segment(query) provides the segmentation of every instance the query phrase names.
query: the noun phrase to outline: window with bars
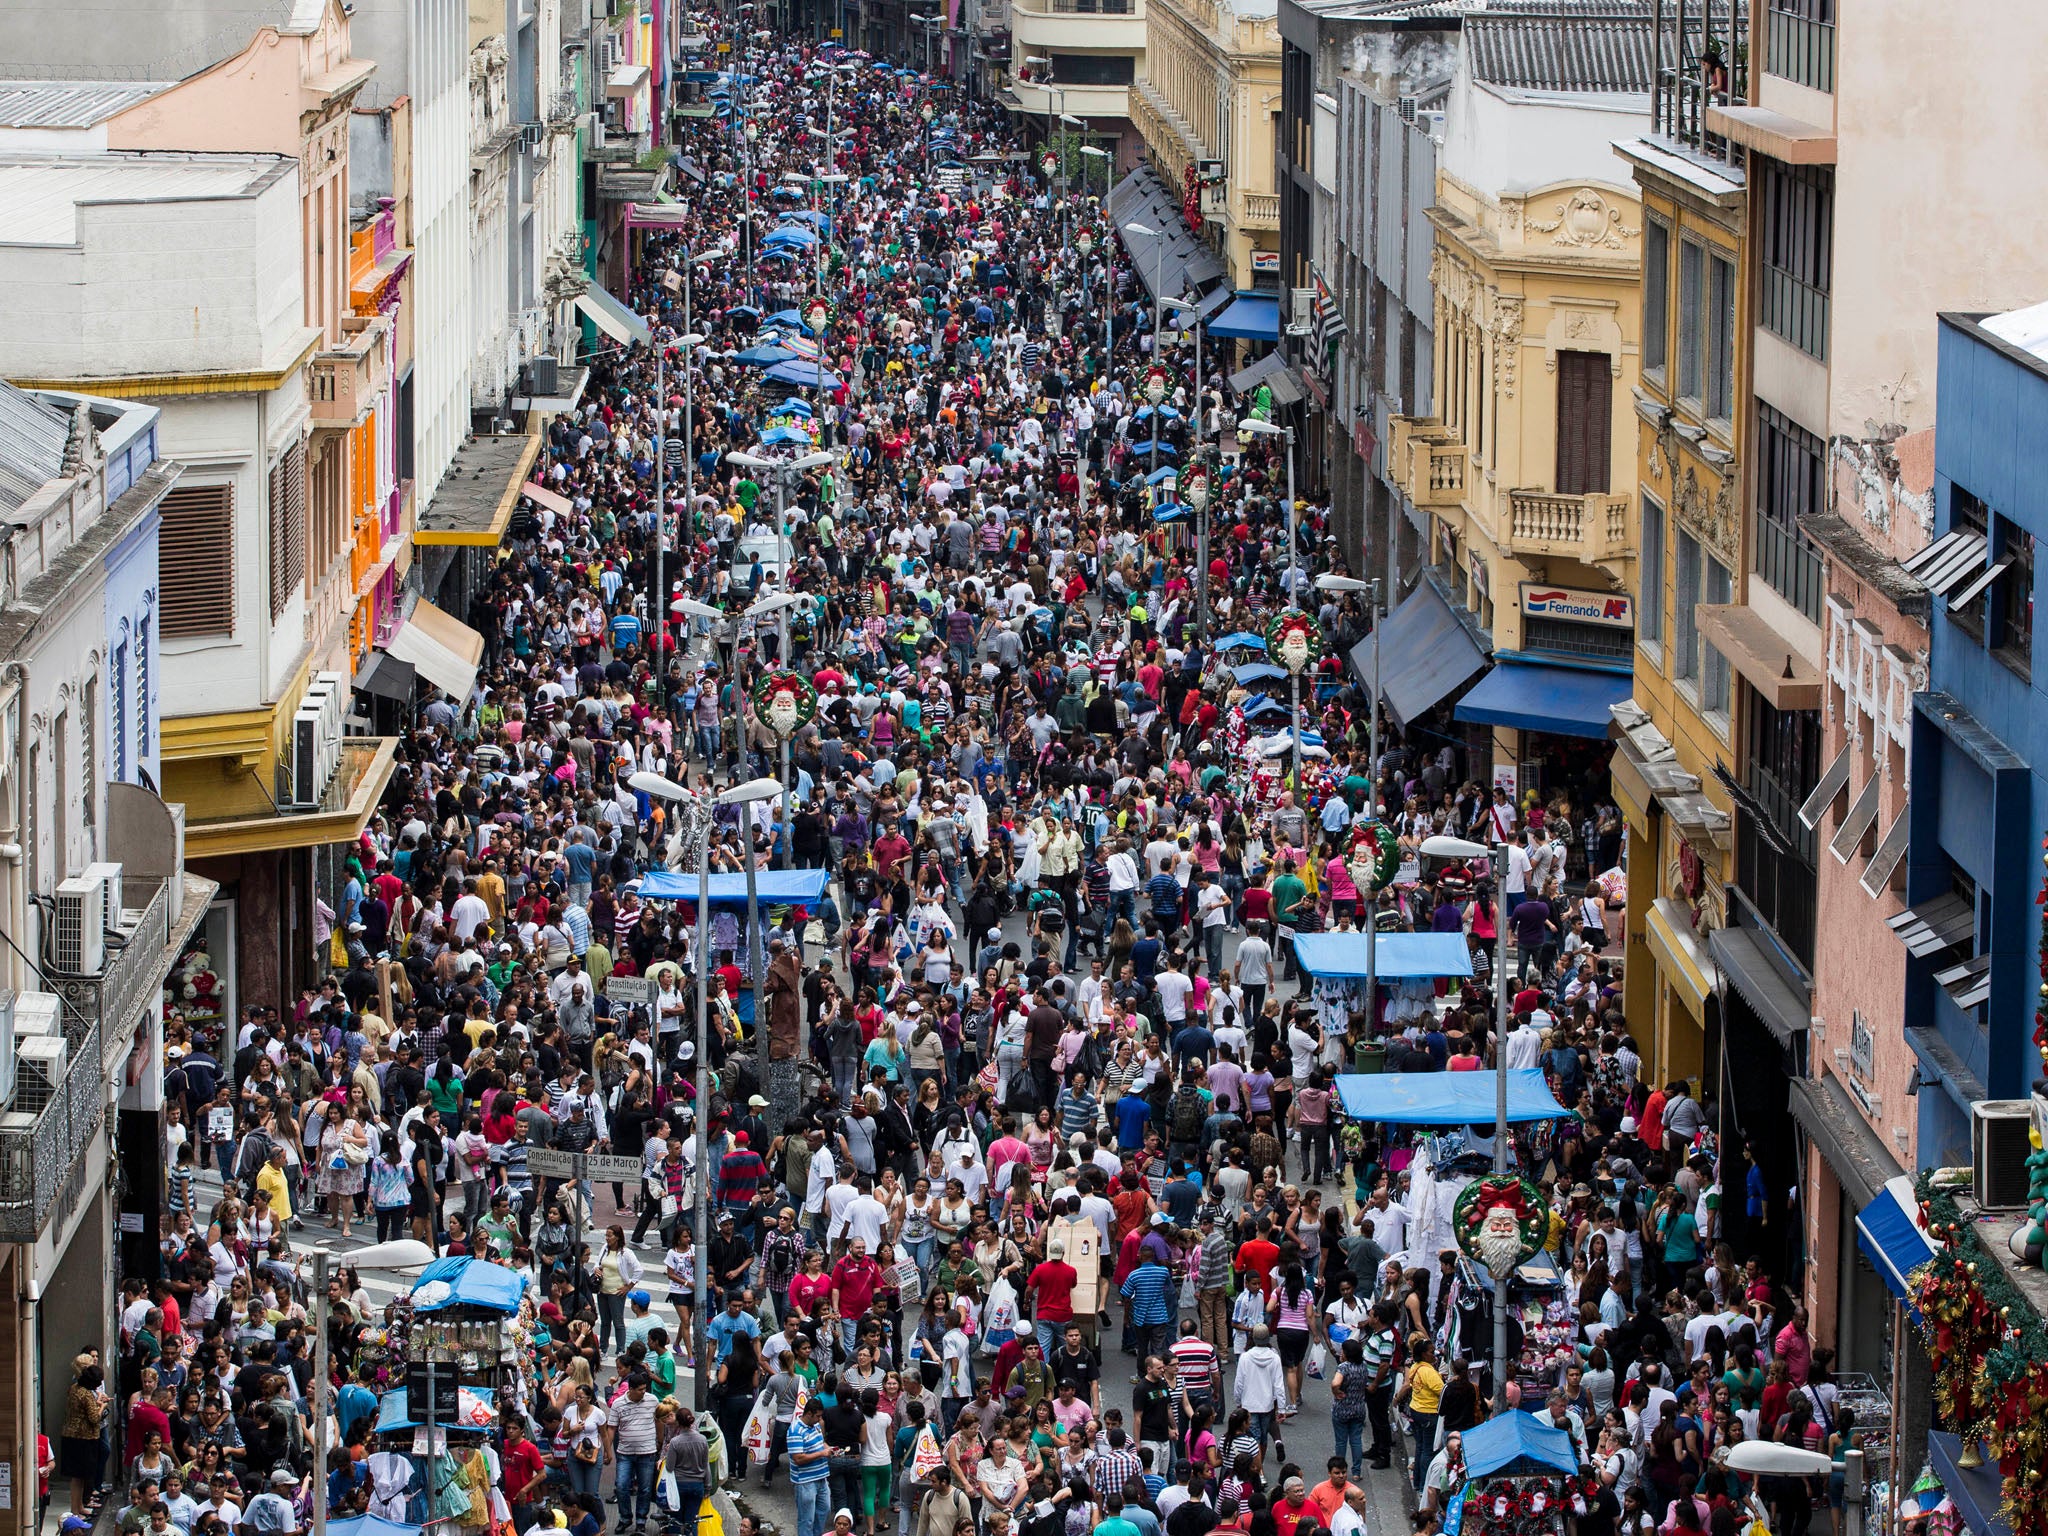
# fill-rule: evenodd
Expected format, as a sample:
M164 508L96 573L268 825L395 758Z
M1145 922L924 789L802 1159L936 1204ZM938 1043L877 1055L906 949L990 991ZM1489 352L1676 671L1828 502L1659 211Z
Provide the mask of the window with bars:
M1643 243L1643 275L1642 370L1645 375L1661 382L1666 365L1670 322L1669 301L1671 234L1669 227L1655 217L1645 217Z
M306 454L303 440L298 440L280 457L269 474L270 607L273 619L280 617L304 579L306 548Z
M1718 255L1710 255L1705 323L1705 376L1702 403L1707 418L1723 422L1732 422L1734 395L1734 352L1736 296L1736 276L1733 262Z
M1703 307L1705 252L1697 243L1685 241L1680 244L1678 367L1676 393L1680 398L1697 401L1702 393L1702 340L1701 317Z
M1753 197L1760 233L1759 323L1770 332L1822 362L1827 360L1831 279L1833 170L1827 167L1790 165L1757 155Z
M1833 92L1834 37L1834 0L1770 0L1767 16L1767 41L1765 65L1767 72L1819 91Z
M1757 404L1757 435L1756 572L1813 623L1818 624L1823 591L1823 574L1819 555L1799 526L1801 517L1825 509L1825 447L1819 438L1759 397Z
M1609 489L1611 469L1612 395L1611 361L1607 353L1560 351L1557 355L1557 449L1555 491L1560 495L1603 493Z
M1822 737L1819 710L1779 711L1760 693L1750 689L1746 772L1743 787L1747 794L1736 829L1738 882L1758 912L1808 971L1813 965L1817 912L1818 836L1797 819L1797 809L1812 792L1821 770Z
M1673 625L1674 631L1674 652L1671 670L1672 679L1698 687L1700 669L1700 640L1697 625L1697 607L1702 598L1702 576L1703 554L1699 541L1681 527L1676 530L1676 546Z
M230 635L234 632L234 487L230 484L191 486L180 484L165 495L160 511L159 596L161 633L167 638Z
M111 777L113 781L128 782L128 740L129 732L127 715L129 648L124 642L115 648L111 673Z
M88 676L83 688L80 726L81 744L81 824L87 834L88 846L86 852L88 860L97 856L97 848L90 835L96 823L96 803L99 790L97 770L97 718L99 699L98 676Z

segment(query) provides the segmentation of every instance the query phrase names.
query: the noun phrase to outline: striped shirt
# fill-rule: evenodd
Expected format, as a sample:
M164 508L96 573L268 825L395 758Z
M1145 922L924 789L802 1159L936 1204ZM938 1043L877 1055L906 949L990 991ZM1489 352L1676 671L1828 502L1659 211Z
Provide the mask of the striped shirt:
M1129 1479L1142 1476L1143 1466L1140 1456L1128 1449L1107 1449L1097 1453L1092 1471L1093 1487L1099 1498L1115 1492L1120 1498Z
M572 954L582 956L588 952L592 935L592 927L587 911L579 904L573 903L564 908L560 916L561 925L568 932Z
M1098 1103L1094 1096L1084 1091L1078 1094L1069 1089L1061 1092L1058 1101L1062 1134L1069 1137L1077 1133L1092 1134L1096 1128L1098 1120Z
M1197 1279L1197 1290L1219 1290L1227 1287L1232 1267L1234 1252L1228 1237L1222 1231L1213 1231L1202 1240L1200 1251L1200 1262Z
M1363 1342L1363 1360L1369 1381L1377 1381L1393 1360L1397 1342L1396 1330L1388 1326L1368 1333Z
M802 1485L825 1480L830 1472L829 1460L824 1458L806 1463L796 1459L799 1455L819 1452L826 1449L822 1428L806 1423L800 1416L790 1423L787 1434L787 1449L790 1454L790 1479L793 1484Z
M1207 1393L1211 1392L1216 1368L1216 1352L1212 1346L1198 1337L1187 1335L1174 1344L1171 1351L1175 1368L1175 1386L1178 1393Z
M1144 1263L1130 1273L1121 1287L1121 1293L1130 1303L1129 1322L1133 1327L1162 1326L1170 1322L1173 1310L1169 1300L1170 1271L1159 1263Z

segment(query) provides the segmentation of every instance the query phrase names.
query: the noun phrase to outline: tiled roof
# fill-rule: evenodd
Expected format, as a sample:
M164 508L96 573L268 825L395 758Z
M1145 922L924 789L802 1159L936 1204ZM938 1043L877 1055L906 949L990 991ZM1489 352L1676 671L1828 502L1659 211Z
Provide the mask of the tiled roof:
M1647 8L1615 0L1581 6L1555 1L1541 7L1520 8L1509 2L1467 14L1462 32L1474 79L1503 88L1538 91L1600 93L1648 93L1652 88L1652 20Z
M62 411L5 381L0 381L0 509L13 513L46 484L59 477L70 432L70 421Z
M133 82L0 80L0 127L27 128L80 128L92 126L168 88L165 82Z

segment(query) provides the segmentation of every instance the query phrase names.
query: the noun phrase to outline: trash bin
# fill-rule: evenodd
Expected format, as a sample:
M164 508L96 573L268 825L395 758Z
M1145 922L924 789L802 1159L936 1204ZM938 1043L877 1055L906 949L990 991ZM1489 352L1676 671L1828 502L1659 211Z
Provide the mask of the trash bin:
M1385 1072L1386 1050L1384 1043L1377 1041L1367 1041L1354 1046L1354 1071L1363 1074L1381 1074Z

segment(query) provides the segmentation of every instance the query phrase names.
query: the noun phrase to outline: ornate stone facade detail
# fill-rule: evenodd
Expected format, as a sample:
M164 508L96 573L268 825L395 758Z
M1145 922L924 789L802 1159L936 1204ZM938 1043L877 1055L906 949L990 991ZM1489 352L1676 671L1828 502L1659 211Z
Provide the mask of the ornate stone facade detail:
M1626 226L1622 209L1613 205L1598 191L1590 187L1581 187L1570 194L1554 209L1555 217L1548 221L1532 218L1526 220L1529 231L1552 235L1552 245L1569 248L1621 250L1625 248L1628 241L1640 235L1640 227Z
M1695 470L1687 465L1672 498L1673 508L1682 523L1699 538L1720 561L1732 570L1738 568L1739 537L1734 512L1735 467L1732 463L1710 496L1703 487Z
M1494 386L1502 399L1512 399L1515 393L1517 360L1519 356L1524 320L1524 299L1516 295L1495 295L1492 306L1492 336L1495 344L1494 363Z

